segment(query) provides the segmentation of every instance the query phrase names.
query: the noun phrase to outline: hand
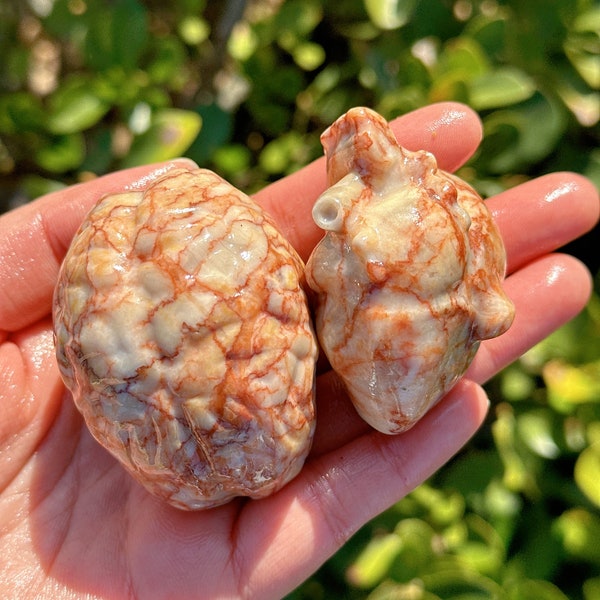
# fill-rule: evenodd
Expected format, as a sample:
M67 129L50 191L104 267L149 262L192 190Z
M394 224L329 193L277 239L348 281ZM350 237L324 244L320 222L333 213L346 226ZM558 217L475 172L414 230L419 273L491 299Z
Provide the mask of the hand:
M549 253L585 232L597 222L599 206L595 190L585 178L569 173L555 174L521 185L488 201L502 232L509 256L509 274L505 287L517 307L516 321L506 335L483 343L467 376L407 434L391 437L371 431L356 415L330 372L318 377L318 424L313 450L301 474L277 494L258 502L240 499L216 509L197 513L178 512L150 496L91 438L62 383L55 363L50 315L52 293L61 259L86 211L99 197L139 180L142 186L159 171L190 163L177 161L164 165L130 169L54 193L0 217L0 530L0 596L12 598L187 598L278 598L292 590L344 543L362 525L413 489L456 453L479 426L487 410L487 398L479 385L582 309L590 293L590 275L575 258ZM463 105L443 104L427 107L397 120L393 126L401 143L411 149L425 148L435 153L442 168L453 171L474 152L481 135L478 118ZM256 196L305 258L320 235L310 216L310 208L325 182L324 161L320 160L262 191Z

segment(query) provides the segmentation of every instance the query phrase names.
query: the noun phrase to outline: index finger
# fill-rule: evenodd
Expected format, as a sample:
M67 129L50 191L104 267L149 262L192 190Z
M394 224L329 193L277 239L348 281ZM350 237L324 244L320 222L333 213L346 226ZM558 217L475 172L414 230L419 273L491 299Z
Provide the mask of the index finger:
M49 313L52 295L61 262L74 234L92 205L102 196L122 190L136 180L155 177L174 167L191 166L186 160L158 165L134 168L102 177L93 181L53 193L0 218L0 331L15 331L38 320ZM441 167L452 171L472 154L481 138L481 128L477 115L464 105L456 103L441 103L425 107L393 121L392 126L400 142L409 149L426 149L436 154ZM255 197L275 219L283 232L305 259L321 235L310 215L313 202L325 188L325 162L321 159L259 192Z
M9 212L0 218L0 331L17 331L49 314L53 291L61 262L75 232L92 205L101 197L136 185L142 187L154 178L173 168L194 165L186 159L172 162L133 168L108 175L49 194L32 203Z
M451 102L431 104L391 121L390 125L398 141L402 146L411 151L426 150L435 155L439 168L448 171L454 171L465 162L473 154L481 140L482 133L481 124L476 113L463 104ZM325 159L321 158L283 179L271 184L253 196L274 218L283 232L305 261L323 233L314 223L311 214L313 204L316 199L326 188L326 174Z

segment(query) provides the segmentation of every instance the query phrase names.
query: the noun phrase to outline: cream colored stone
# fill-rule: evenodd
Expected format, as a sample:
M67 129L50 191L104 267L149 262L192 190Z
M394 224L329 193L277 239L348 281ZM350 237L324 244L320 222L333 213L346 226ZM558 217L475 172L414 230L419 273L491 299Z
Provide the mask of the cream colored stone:
M148 490L179 508L199 509L217 506L237 496L264 497L280 488L298 473L310 448L315 425L314 382L317 347L302 286L304 264L267 216L252 200L207 170L172 171L152 183L147 190L107 196L91 211L76 236L62 266L53 301L58 363L64 380L92 433Z
M375 428L385 433L398 433L409 428L451 388L470 365L480 340L503 333L513 320L513 307L501 288L505 267L505 253L498 231L487 208L476 192L461 180L438 169L434 156L426 152L411 152L400 147L385 120L370 109L356 107L340 118L322 135L327 161L329 187L314 204L313 219L327 233L310 257L306 269L308 283L317 294L316 328L322 347L334 369L342 379L359 414Z

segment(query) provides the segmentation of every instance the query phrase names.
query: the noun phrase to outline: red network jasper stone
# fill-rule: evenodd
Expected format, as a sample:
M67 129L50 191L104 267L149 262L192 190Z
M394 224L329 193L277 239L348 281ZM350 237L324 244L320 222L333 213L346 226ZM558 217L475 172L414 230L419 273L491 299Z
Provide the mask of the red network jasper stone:
M387 434L407 430L453 386L472 361L480 340L500 335L512 323L514 308L502 290L506 251L489 211L475 191L460 179L439 169L432 154L402 149L383 117L366 108L355 108L340 118L323 135L329 187L314 204L313 218L326 233L305 266L262 208L215 174L204 169L170 171L141 188L105 197L92 209L74 239L61 268L53 305L57 357L61 374L92 434L147 490L181 509L200 509L218 506L237 496L260 498L277 491L299 473L310 448L315 426L314 380L317 346L303 285L305 279L316 293L316 329L322 347L360 415L375 428Z
M62 265L54 298L54 318L58 363L64 380L94 437L148 490L179 508L198 509L217 506L236 496L264 497L280 488L298 473L310 448L314 427L314 372L317 349L303 288L304 264L259 205L208 170L170 171L143 190L106 196L93 208L75 237Z
M412 152L400 147L386 121L371 109L354 108L337 120L321 137L327 158L328 188L314 204L313 217L326 234L307 262L307 281L318 296L316 331L331 365L344 382L357 411L371 426L385 433L398 433L410 427L455 384L473 359L480 340L499 335L510 327L515 309L502 290L505 267L505 252L500 235L484 202L471 187L458 178L437 168L435 157L426 151Z

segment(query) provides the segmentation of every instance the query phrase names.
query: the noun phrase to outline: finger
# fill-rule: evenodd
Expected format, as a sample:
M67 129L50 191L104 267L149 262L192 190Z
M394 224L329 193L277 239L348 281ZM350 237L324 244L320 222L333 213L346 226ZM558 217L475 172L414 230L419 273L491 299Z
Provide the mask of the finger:
M512 272L533 259L557 249L593 228L598 221L600 208L598 194L593 184L583 176L572 173L553 173L525 183L489 199L487 203L501 231L508 257L508 273Z
M482 343L472 364L465 377L482 384L550 333L572 318L583 309L591 292L591 279L588 271L579 261L567 255L548 255L528 265L508 278L505 283L505 289L515 304L516 310L515 320L508 332L499 337ZM330 371L320 376L317 381L318 419L311 455L318 456L344 444L370 429L355 411L337 375Z
M553 331L571 319L583 309L591 292L591 280L588 270L577 260L565 255L553 255L540 259L510 276L503 286L516 305L516 318L510 330L499 338L485 341L481 346L473 363L466 376L480 383L485 382ZM556 173L535 180L508 191L488 201L504 237L511 271L565 244L593 227L598 219L599 202L595 188L587 179L572 173ZM364 433L368 428L356 413L337 376L330 371L318 379L318 397L328 399L319 403L318 409L319 419L312 450L313 455L319 455Z
M488 405L484 391L472 382L462 382L412 429L402 435L392 436L371 432L332 452L308 462L300 475L276 495L263 501L248 504L238 531L244 531L244 536L238 539L239 556L249 557L241 567L251 589L264 591L261 597L279 597L295 583L300 583L342 545L358 528L408 493L434 472L459 450L476 431L485 417ZM269 536L269 543L260 554L252 551L255 540ZM267 524L276 522L271 530Z
M37 323L14 336L0 345L0 412L2 416L0 423L0 481L0 491L4 488L20 470L39 444L53 420L56 407L60 400L63 391L54 357L54 346L50 321ZM42 404L38 400L42 397L46 398Z
M471 156L480 142L482 133L480 121L476 114L466 106L456 103L441 103L425 107L390 122L400 144L410 150L425 149L435 154L440 168L450 171L455 170ZM326 186L325 159L319 159L293 174L266 187L255 195L255 199L274 217L280 228L298 251L305 260L314 246L322 236L322 231L314 224L311 214L313 203Z
M330 370L318 377L316 387L317 409L317 420L315 433L310 453L310 457L317 457L329 452L335 448L340 447L373 429L358 415L347 394L343 383L339 377L334 371Z
M133 180L150 178L154 167L142 167L117 173L55 193L2 217L0 228L0 330L14 331L42 317L47 313L60 262L78 226L93 203L101 196L121 190ZM441 166L448 169L454 168L474 151L481 137L481 127L476 114L466 107L455 103L445 103L427 107L395 120L394 127L401 142L410 148L424 147L438 154ZM310 207L325 184L324 162L317 163L286 179L277 187L269 186L270 191L259 195L279 220L284 231L305 257L321 234L310 217ZM175 165L182 166L189 165L191 160L161 165L159 173ZM300 213L293 209L303 201L304 212ZM309 191L316 181L318 186L311 195ZM307 226L313 238L305 235ZM275 198L286 202L273 204Z
M123 190L128 186L144 187L153 178L172 168L193 165L192 161L182 160L162 164L135 168L115 173L47 195L37 201L10 212L0 218L0 331L15 331L38 320L49 313L52 295L60 264L74 234L91 206L102 196Z
M482 384L555 330L578 314L584 307L591 294L592 282L588 269L579 261L568 255L556 254L545 256L529 264L512 275L505 282L505 290L515 304L516 309L514 322L506 333L499 337L483 342L466 376Z

